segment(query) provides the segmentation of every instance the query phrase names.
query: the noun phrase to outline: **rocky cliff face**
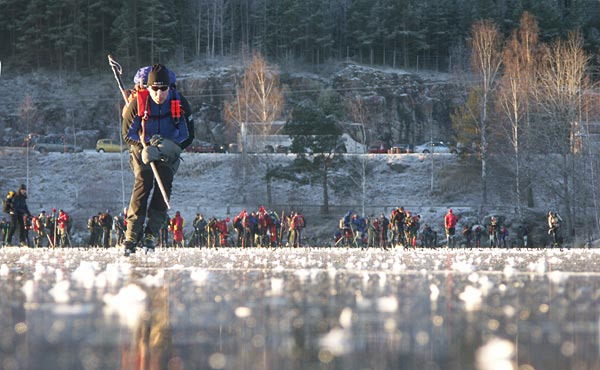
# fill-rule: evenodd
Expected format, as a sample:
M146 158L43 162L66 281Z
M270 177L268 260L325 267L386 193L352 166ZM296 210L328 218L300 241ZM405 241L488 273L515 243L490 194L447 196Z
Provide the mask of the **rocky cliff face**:
M414 74L398 70L382 70L354 65L347 65L334 75L331 81L332 87L350 100L353 96L360 96L365 106L364 124L370 129L373 140L381 140L391 144L399 142L415 145L431 139L449 140L452 134L450 118L450 114L452 107L452 92L454 86L444 81L433 81Z
M286 97L286 116L296 103L306 100L317 101L324 92L335 95L340 106L338 119L343 122L362 122L368 130L371 141L383 141L389 144L398 143L420 144L430 139L451 140L452 129L449 115L456 103L453 98L459 95L455 86L441 75L430 76L418 75L400 70L385 70L344 63L329 67L327 72L312 73L282 69L280 78ZM27 133L52 134L64 134L85 148L92 148L98 138L118 136L120 122L119 109L122 99L110 70L88 76L69 74L58 76L51 73L41 73L12 77L3 77L3 81L11 88L5 104L0 109L0 145L20 145ZM237 66L217 66L192 69L178 73L178 87L191 102L196 120L196 137L219 143L228 143L235 140L235 127L228 128L223 121L223 102L233 97L236 83L241 77L244 68ZM129 76L125 74L123 78L126 88L132 85ZM26 97L30 99L29 109ZM132 76L135 71L129 71Z
M398 143L420 144L432 138L446 141L451 140L452 133L450 114L456 103L457 89L455 85L437 75L435 78L413 74L400 70L383 70L350 64L342 64L327 75L310 73L281 71L281 80L286 96L288 114L293 104L307 99L316 101L325 90L339 96L343 109L341 120L347 122L362 122L369 131L371 141L383 141L389 144ZM227 135L227 128L223 121L222 109L224 101L233 96L236 82L240 80L242 69L231 67L210 70L201 74L193 73L182 75L177 87L189 98L194 108L197 125L196 135L201 138L223 143L233 138Z

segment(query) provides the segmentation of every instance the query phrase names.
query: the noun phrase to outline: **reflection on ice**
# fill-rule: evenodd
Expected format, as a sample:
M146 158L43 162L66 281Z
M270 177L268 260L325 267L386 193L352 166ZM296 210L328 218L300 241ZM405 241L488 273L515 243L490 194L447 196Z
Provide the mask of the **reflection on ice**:
M9 369L255 369L585 369L600 368L600 250L435 250L281 249L159 250L151 255L136 255L125 259L118 250L71 249L41 250L0 248L0 369Z
M476 366L478 370L511 370L515 368L513 361L514 351L515 353L515 347L513 343L507 340L497 338L493 338L488 341L480 348L476 351Z

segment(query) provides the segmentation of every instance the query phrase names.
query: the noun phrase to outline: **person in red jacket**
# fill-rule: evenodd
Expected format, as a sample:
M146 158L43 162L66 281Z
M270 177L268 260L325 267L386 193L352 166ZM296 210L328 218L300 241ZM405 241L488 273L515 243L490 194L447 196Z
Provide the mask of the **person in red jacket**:
M452 209L448 209L448 211L446 215L444 220L446 236L447 238L448 247L454 247L454 240L455 230L458 220L457 216L453 213Z
M67 213L61 209L59 212L57 220L58 228L58 234L60 238L60 243L62 247L66 247L70 246L70 242L68 234L68 227L69 217Z
M177 248L178 247L183 247L183 234L184 220L181 215L179 211L177 211L175 217L170 221L170 225L169 229L173 234L173 247Z
M231 219L227 218L216 222L216 227L219 233L219 244L222 248L227 246L228 234L228 224L230 220Z

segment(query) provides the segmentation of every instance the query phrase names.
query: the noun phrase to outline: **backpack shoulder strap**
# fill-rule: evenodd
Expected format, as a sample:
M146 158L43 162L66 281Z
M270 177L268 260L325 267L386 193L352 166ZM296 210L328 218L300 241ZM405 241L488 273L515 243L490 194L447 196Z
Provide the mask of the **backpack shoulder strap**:
M149 112L148 111L148 105L149 93L147 89L139 89L137 93L137 110L138 108L137 115L139 116L144 118L142 119L148 119Z

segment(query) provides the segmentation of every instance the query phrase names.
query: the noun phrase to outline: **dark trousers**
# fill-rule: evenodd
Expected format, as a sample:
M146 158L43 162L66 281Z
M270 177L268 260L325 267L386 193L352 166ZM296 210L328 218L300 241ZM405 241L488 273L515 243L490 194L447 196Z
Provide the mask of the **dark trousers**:
M127 219L127 229L125 237L127 241L138 241L142 236L142 230L146 221L146 226L145 233L151 234L157 236L162 225L167 215L167 206L164 201L158 185L155 180L153 172L150 166L142 164L140 154L136 152L131 154L130 163L135 176L132 193L129 205ZM160 178L163 184L168 198L170 198L173 179L176 168L167 164L157 163L156 167Z
M107 227L103 227L103 247L107 248L110 247L110 237L111 229Z
M8 231L7 239L6 240L9 245L12 244L12 238L17 228L19 229L19 241L22 243L26 243L27 239L25 225L24 220L22 215L10 214L10 227Z

